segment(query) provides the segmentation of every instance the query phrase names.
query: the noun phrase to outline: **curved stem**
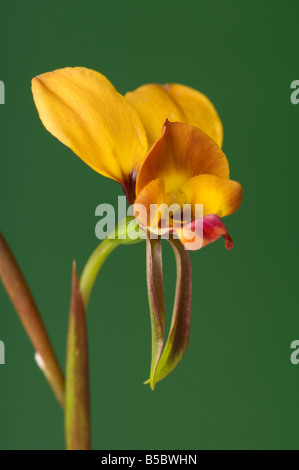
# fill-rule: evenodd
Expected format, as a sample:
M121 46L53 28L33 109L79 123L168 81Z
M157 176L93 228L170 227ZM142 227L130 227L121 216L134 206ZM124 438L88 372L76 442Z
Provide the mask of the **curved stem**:
M87 309L88 303L90 296L92 290L96 279L100 269L105 261L112 251L120 245L120 240L107 238L101 242L101 243L94 251L88 260L83 270L80 280L80 289L84 305L86 311Z
M94 251L88 260L83 270L80 280L80 289L85 309L86 311L93 286L98 274L103 264L112 251L120 245L134 244L146 239L145 235L143 231L136 231L136 219L133 217L127 217L121 221L112 233L105 239L101 243Z

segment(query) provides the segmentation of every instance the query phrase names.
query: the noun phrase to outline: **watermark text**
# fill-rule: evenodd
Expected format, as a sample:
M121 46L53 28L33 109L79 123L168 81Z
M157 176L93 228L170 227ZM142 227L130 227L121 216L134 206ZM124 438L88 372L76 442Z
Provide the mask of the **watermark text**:
M290 98L292 104L297 105L299 102L299 80L295 80L291 82L290 88L296 90L292 92Z
M0 104L5 104L5 87L4 82L0 80Z
M4 365L5 363L5 347L4 342L0 340L0 365Z
M117 215L113 206L107 203L103 203L97 206L95 210L95 216L100 218L95 227L95 235L100 241L107 237L112 238L136 240L139 238L146 238L146 232L151 239L164 238L169 240L170 237L184 239L184 245L189 250L192 246L201 247L203 239L203 226L202 222L203 214L203 204L183 204L173 203L168 205L165 203L144 205L139 203L131 205L127 208L125 196L119 196ZM133 216L136 218L130 222L126 232L116 234L116 226L126 218Z

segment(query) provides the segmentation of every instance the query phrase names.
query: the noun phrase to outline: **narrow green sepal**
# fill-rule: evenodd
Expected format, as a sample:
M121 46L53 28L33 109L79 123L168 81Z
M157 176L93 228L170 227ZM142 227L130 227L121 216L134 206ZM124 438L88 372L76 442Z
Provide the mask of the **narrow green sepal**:
M147 241L147 284L149 305L151 322L152 342L152 353L149 383L153 391L155 384L156 370L162 353L164 340L165 315L164 294L163 280L162 263L162 258L161 239L151 239L148 234Z
M189 341L190 329L191 307L192 285L192 273L189 252L185 250L179 239L169 239L173 248L176 260L177 273L176 290L174 306L169 334L163 351L156 366L154 380L149 379L144 383L150 383L152 390L156 383L162 380L174 370L184 355Z

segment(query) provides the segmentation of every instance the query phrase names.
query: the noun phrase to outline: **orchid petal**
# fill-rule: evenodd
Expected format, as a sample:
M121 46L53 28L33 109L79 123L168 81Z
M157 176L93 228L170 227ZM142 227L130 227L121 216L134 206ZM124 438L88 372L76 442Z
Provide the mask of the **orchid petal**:
M154 84L150 84L148 85L144 85L131 92L126 93L125 97L135 108L143 123L147 134L149 146L150 146L160 138L163 125L167 118L173 121L184 122L184 115L181 109L176 104L167 92L162 85Z
M142 190L137 197L134 204L134 215L143 226L148 227L155 229L157 226L162 214L160 213L159 208L160 205L165 203L165 186L163 180L157 179L152 181L146 186Z
M189 125L194 126L202 130L210 137L221 147L223 140L223 127L219 116L212 102L202 93L190 87L179 84L168 84L163 86L175 102L182 109L186 119L182 122Z
M225 241L225 245L226 249L233 249L233 242L222 220L216 214L210 214L195 220L188 224L184 224L184 226L176 229L176 232L186 249L193 251L197 250L217 240L222 236Z
M212 214L216 214L221 217L229 215L236 211L240 205L242 200L242 187L238 182L209 174L202 174L192 178L188 181L180 188L180 192L184 195L185 202L195 207L195 204L203 204L203 215Z
M40 75L32 80L32 90L35 103L41 119L46 129L62 142L69 147L86 163L93 169L103 175L116 180L124 185L127 185L131 175L137 172L146 154L148 146L146 134L141 120L131 104L123 96L118 93L106 77L95 71L81 67L61 69Z
M223 178L229 178L229 167L226 157L218 145L206 134L201 130L195 127L175 122L166 121L163 128L162 136L151 149L147 155L141 167L137 177L136 188L137 197L141 191L149 182L158 178L163 179L165 186L166 193L170 193L177 190L187 182L191 178L200 174L211 174Z
M191 125L201 129L207 134L220 146L222 145L223 136L222 123L211 101L204 95L198 91L189 87L178 84L167 84L163 86L156 84L148 84L140 87L133 91L126 94L125 97L130 101L137 111L142 120L147 133L149 144L150 146L160 138L162 127L166 119Z

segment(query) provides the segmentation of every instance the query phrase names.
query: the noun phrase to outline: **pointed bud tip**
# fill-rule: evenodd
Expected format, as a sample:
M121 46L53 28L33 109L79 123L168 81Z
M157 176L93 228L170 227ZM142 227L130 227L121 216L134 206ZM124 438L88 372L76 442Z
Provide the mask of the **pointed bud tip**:
M74 259L72 266L72 279L71 296L71 300L70 315L80 315L85 313L85 310L81 292L77 273L76 261Z
M79 282L78 278L77 269L76 261L74 260L73 259L72 266L72 292L74 293L79 291Z
M157 384L151 382L150 379L148 379L142 383L145 385L149 384L152 391L153 390L155 389L155 385Z

